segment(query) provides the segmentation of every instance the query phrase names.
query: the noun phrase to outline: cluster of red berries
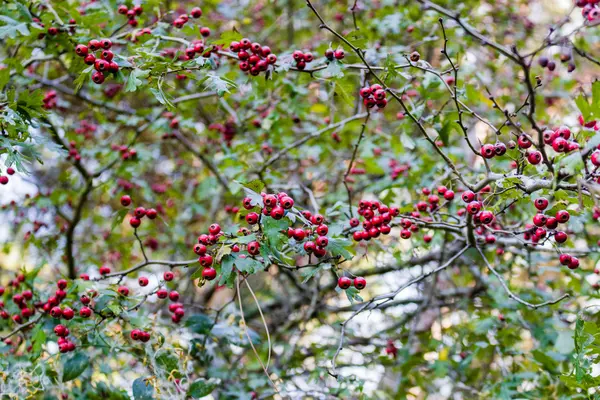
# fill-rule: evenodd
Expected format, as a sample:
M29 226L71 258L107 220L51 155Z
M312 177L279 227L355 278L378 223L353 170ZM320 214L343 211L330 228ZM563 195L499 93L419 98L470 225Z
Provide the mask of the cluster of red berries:
M43 106L42 107L47 110L54 108L56 106L56 102L57 94L55 90L50 90L44 94L43 102Z
M311 62L315 59L314 58L313 54L309 52L303 52L299 50L297 50L293 52L292 57L293 59L296 63L296 67L300 70L304 70L306 66L306 64Z
M352 279L346 276L341 276L338 280L338 287L343 290L345 290L353 286L358 290L361 290L366 287L367 282L366 282L365 278L361 277L356 277Z
M373 108L376 104L379 109L385 108L387 104L386 93L380 84L374 84L369 87L364 87L360 89L360 95L363 99L363 104L368 108Z
M8 184L9 180L8 176L2 175L0 175L0 184L4 185ZM12 167L8 167L6 170L7 175L14 175L15 171Z
M134 215L130 218L129 222L132 227L137 228L141 225L141 219L144 217L148 217L148 219L153 220L157 217L158 213L156 209L152 208L146 209L143 207L137 207L134 211ZM122 206L127 207L132 203L131 197L128 195L123 195L120 200Z
M115 144L114 143L111 145L111 149L115 151L119 151L121 153L121 157L123 161L135 159L137 156L137 151L133 148L129 148L128 146Z
M224 211L227 213L232 214L236 214L238 213L240 209L238 206L226 205L224 207Z
M534 204L538 212L533 218L533 224L527 224L526 227L527 230L524 234L524 239L536 243L547 236L547 229L554 230L554 240L559 244L564 243L568 238L567 232L555 230L559 224L563 224L569 221L570 215L567 210L560 210L556 212L555 216L546 216L543 212L548 206L549 202L546 198L540 197L534 200Z
M237 53L239 61L239 67L241 71L248 72L253 76L257 76L262 71L267 71L270 65L276 64L277 56L271 52L271 49L267 46L263 46L259 43L255 42L253 43L247 38L242 38L239 42L235 41L231 42L229 47L230 51Z
M507 148L505 144L501 142L497 142L496 144L486 144L481 147L480 152L481 156L487 159L491 159L495 156L501 156L505 154L507 150Z
M232 122L227 122L224 124L218 123L214 123L209 125L208 129L220 132L222 136L222 139L228 147L231 147L231 143L237 132L236 124Z
M600 1L598 0L576 0L575 2L576 6L582 8L582 15L589 23L594 22L600 19L600 9L599 5Z
M440 198L437 194L432 194L429 188L425 187L421 189L421 193L425 196L427 196L427 202L423 201L418 201L415 205L416 210L422 212L429 210L434 211L440 208L439 207ZM446 186L440 185L437 189L437 193L443 197L447 201L451 201L454 199L455 195L454 191L450 190Z
M58 338L57 342L59 347L59 351L62 353L67 353L75 350L76 346L72 341L67 338L70 333L69 329L65 325L59 324L54 327L54 332Z
M88 65L93 65L95 69L92 75L92 81L97 84L102 84L105 79L105 73L117 73L119 69L118 65L114 60L113 62L114 55L110 48L112 47L112 43L110 39L103 39L99 40L93 39L88 42L88 45L78 44L75 50L76 54L84 58L84 62ZM97 51L96 55L93 54ZM100 53L99 57L96 56Z
M132 339L136 341L140 341L145 343L149 341L150 339L150 335L148 332L137 329L133 329L130 333L131 340Z
M210 281L216 278L216 270L212 267L213 261L213 256L209 252L209 247L217 243L219 237L223 235L220 225L216 223L209 225L208 234L201 234L198 238L198 243L194 245L193 250L195 254L199 256L198 260L201 266L204 267L202 274L203 278Z
M332 48L326 50L324 54L326 58L330 61L334 60L335 59L339 60L344 59L345 55L345 53L343 49L338 49L334 51Z
M119 14L126 15L128 19L128 23L130 26L135 27L138 25L138 20L135 18L143 13L143 8L139 5L134 6L132 9L127 9L129 8L125 5L120 5L117 10Z
M557 65L554 61L550 59L546 56L540 56L538 59L538 63L542 68L546 68L550 71L554 71ZM568 62L567 69L569 73L575 71L576 67L575 63L572 61L572 57L570 53L564 53L560 54L560 59L562 63Z
M93 133L95 133L97 129L97 125L89 122L86 120L82 120L79 127L75 129L75 133L79 135L83 135L86 139L90 139L93 137Z
M313 215L310 211L306 210L302 212L302 214L312 227L316 226L313 230L311 227L301 228L288 227L287 234L288 238L293 239L298 242L303 242L306 238L308 241L304 242L303 247L307 254L313 254L319 258L325 256L327 252L326 248L329 243L329 239L326 235L328 234L329 230L328 226L324 223L326 219L320 214ZM285 196L283 196L282 199L285 205Z
M561 126L553 130L549 128L543 132L543 140L546 145L551 145L554 151L558 153L567 153L579 149L579 144L573 140L569 141L571 136L571 132L569 128L565 126Z
M386 235L390 233L391 231L390 223L393 218L399 215L399 211L397 208L384 205L377 201L369 201L364 199L359 201L358 214L364 218L362 225L364 230L353 231L353 238L356 242L363 240L367 241L377 237L381 234ZM349 222L351 227L354 228L358 227L360 223L357 218L351 218ZM410 231L408 236L410 238Z
M401 174L405 174L410 168L410 164L406 163L401 163L397 160L393 159L389 159L388 165L391 171L390 172L390 178L393 180L397 179Z
M74 161L78 162L81 160L81 156L76 147L77 145L75 141L70 141L69 146L70 147L68 153L67 159L71 159L71 157Z
M186 14L181 14L172 22L173 26L179 29L183 28L183 27L189 20L189 16ZM202 9L196 7L191 10L190 15L196 19L202 17ZM210 35L210 31L209 28L204 27L200 29L201 34L206 37ZM203 32L203 29L207 31Z
M578 120L579 124L585 128L589 129L593 129L597 131L600 130L600 124L595 120L589 121L585 121L583 115L578 115Z

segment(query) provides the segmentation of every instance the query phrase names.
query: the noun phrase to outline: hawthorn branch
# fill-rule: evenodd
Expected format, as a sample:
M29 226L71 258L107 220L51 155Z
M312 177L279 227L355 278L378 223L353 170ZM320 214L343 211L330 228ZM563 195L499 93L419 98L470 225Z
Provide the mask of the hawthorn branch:
M481 256L488 269L494 274L499 281L503 288L510 298L530 308L535 309L549 305L555 304L571 296L567 293L566 293L556 299L547 301L542 303L533 304L526 301L521 298L513 293L510 289L500 273L494 269L485 256L483 252L479 247L477 250Z
M344 126L353 121L367 117L369 113L360 113L345 119L336 123L331 124L321 129L306 135L292 143L286 146L272 156L266 161L263 164L258 170L251 171L256 174L261 174L284 155L291 150L307 142L312 139L319 137L325 133Z
M364 311L375 309L388 303L394 300L396 296L406 288L422 281L433 274L436 274L449 266L472 246L467 245L450 258L443 264L434 269L423 274L418 277L411 280L401 286L393 292L377 296L368 301L363 303L354 313L341 324L341 332L339 344L332 360L332 372L329 374L337 378L336 369L336 360L343 347L345 331L345 327L351 320ZM375 303L381 300L383 300L381 303Z
M43 313L39 313L36 317L30 320L24 324L20 325L10 332L4 336L0 336L0 342L2 342L7 339L24 330L34 325L42 319L44 315Z
M347 192L348 196L348 202L349 216L353 218L352 203L352 192L348 184L347 179L353 167L354 162L361 142L364 136L365 131L370 117L370 113L367 113L367 117L363 123L359 136L355 144L353 152L347 169L343 177L343 182Z
M182 261L168 260L151 260L149 259L132 267L128 269L123 271L119 271L111 273L101 276L93 278L90 280L99 281L115 277L122 277L141 269L147 266L152 265L165 265L171 268L178 266L188 266L198 262L197 259L187 260Z

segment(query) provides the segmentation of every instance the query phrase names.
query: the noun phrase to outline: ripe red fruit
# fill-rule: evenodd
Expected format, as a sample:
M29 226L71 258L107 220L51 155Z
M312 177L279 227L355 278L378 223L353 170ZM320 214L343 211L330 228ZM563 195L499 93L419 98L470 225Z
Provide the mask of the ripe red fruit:
M61 279L57 281L57 287L60 289L65 289L67 286L68 282L64 279Z
M136 217L131 217L129 221L130 225L135 228L139 227L141 223L141 220Z
M201 27L200 29L200 33L203 37L207 37L210 36L211 31L210 30L208 27Z
M54 318L59 319L62 315L62 311L59 306L54 306L50 311L51 316Z
M102 72L98 71L94 71L92 75L92 81L97 84L100 84L104 82L105 78L104 74Z
M359 290L361 290L365 288L367 283L364 277L355 277L353 281L354 287Z
M219 224L211 224L209 228L209 233L215 235L219 234L221 232L221 228Z
M314 252L316 248L316 244L312 241L308 241L304 243L304 250L308 253Z
M339 49L334 51L334 57L339 60L343 59L345 56L345 54L343 50L341 49Z
M572 256L570 262L568 266L569 269L576 269L579 267L580 263L578 258Z
M359 220L356 218L351 218L349 222L350 226L353 227L357 227L359 224Z
M149 281L150 280L146 277L142 277L144 276L138 278L138 284L142 287L144 287L148 285Z
M130 205L131 203L131 197L128 195L123 195L120 200L122 206L126 207Z
M292 208L294 204L294 200L286 195L279 200L279 202L283 208L287 210L288 209Z
M134 13L138 16L142 14L143 12L143 8L139 5L135 5L133 9Z
M170 271L165 271L163 275L163 279L166 281L172 281L174 277L174 274Z
M400 235L402 239L409 239L411 236L412 235L410 230L406 229L402 229Z
M562 231L557 231L555 234L555 239L557 243L564 243L568 238L568 234Z
M168 293L166 289L159 289L156 293L158 298L163 299L167 298L168 297Z
M540 197L534 201L534 204L537 209L541 211L547 208L549 203L547 199L542 197Z
M528 149L529 148L532 146L532 142L529 139L525 134L523 134L518 137L518 141L517 141L520 148L524 149Z
M199 7L195 7L190 11L190 15L194 18L200 18L202 15L202 11Z
M87 295L83 295L80 297L80 301L85 305L89 304L91 301L91 300Z
M141 335L141 331L137 329L135 329L130 332L130 337L134 340L139 340Z
M498 156L501 156L505 154L507 150L506 144L499 142L494 145L495 154Z
M120 5L118 8L118 13L124 15L126 15L128 11L128 7L125 5Z
M68 335L68 330L64 325L60 324L59 324L54 327L54 333L59 337L64 337Z
M342 289L344 290L350 288L352 284L352 280L349 277L343 276L338 279L338 286Z
M283 207L277 206L271 210L271 211L270 215L273 219L278 220L282 219L285 214L285 211Z
M196 254L201 256L202 255L206 254L207 250L207 248L205 245L201 244L196 244L194 247L194 251Z
M257 223L259 218L259 216L257 213L253 212L247 214L245 218L248 224L253 225Z
M217 274L215 269L211 267L209 267L203 269L202 274L203 278L210 281L215 279Z
M95 57L93 54L88 54L88 55L84 57L84 63L88 65L94 65L95 63L96 58Z
M591 154L590 159L591 161L594 166L600 166L600 151L595 151Z
M171 291L169 294L169 299L174 302L178 301L180 297L180 294L176 291Z
M535 165L539 164L541 162L542 158L542 156L540 152L536 151L532 151L527 154L527 158L530 164Z
M101 46L101 42L95 39L91 39L88 44L88 48L93 51L94 51L98 50Z
M559 260L562 265L568 265L571 263L572 257L571 255L564 253L559 256Z
M495 149L494 145L490 144L486 144L482 146L480 150L480 153L484 158L489 159L494 157L495 155Z
M211 266L213 262L213 258L211 255L205 254L207 255L204 255L199 258L199 262L202 266L207 267Z
M565 223L570 219L570 215L568 211L566 210L558 210L556 214L556 219L557 219L559 223Z
M260 245L257 241L253 241L249 243L248 242L247 249L249 254L251 255L255 255L259 254L260 249Z
M486 225L492 223L494 220L494 216L492 212L488 211L482 211L479 217L479 218L481 222L482 223Z
M450 190L447 190L443 195L445 200L450 201L454 199L455 195L454 191Z
M481 207L481 203L480 203L477 201L471 201L467 206L467 212L472 215L474 215L478 213L480 211Z
M326 225L320 225L316 228L315 232L320 236L324 236L327 235L328 231L328 226Z
M152 220L156 218L157 216L157 210L153 208L149 208L151 209L146 210L146 216L150 219Z
M88 307L82 307L79 312L79 315L83 318L89 318L92 314L92 310Z
M117 292L123 296L128 296L129 294L129 289L125 286L120 286L117 291L119 291Z
M316 244L321 247L326 247L328 244L328 238L325 236L319 236L316 240Z
M463 193L461 197L462 199L465 203L471 203L475 198L475 193L469 190L468 190L464 192Z
M547 222L547 218L544 214L540 213L539 213L535 215L533 219L533 224L538 227L540 227L544 226Z
M99 272L101 275L105 275L110 273L111 271L110 267L106 266L102 266L101 268L100 266Z
M549 217L546 222L546 227L549 229L555 229L558 225L558 220L554 217Z
M84 45L80 44L78 46L77 44L75 51L78 56L84 57L88 55L88 47Z
M137 217L139 219L143 218L146 214L146 209L143 207L137 207L134 212L136 218Z

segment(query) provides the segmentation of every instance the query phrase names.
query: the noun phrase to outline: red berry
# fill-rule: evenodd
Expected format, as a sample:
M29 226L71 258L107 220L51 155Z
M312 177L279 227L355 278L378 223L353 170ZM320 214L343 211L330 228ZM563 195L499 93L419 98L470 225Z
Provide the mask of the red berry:
M352 284L352 280L349 277L343 276L338 279L338 286L342 289L344 290L350 288Z
M211 224L209 228L209 233L215 235L219 234L221 232L221 228L220 225L216 224Z
M166 281L172 281L174 277L174 274L170 271L165 271L163 275L163 279Z
M190 15L194 18L200 18L202 15L202 11L199 7L195 7L191 10Z
M169 299L174 302L178 301L180 297L179 293L176 291L171 291L169 294Z
M355 277L353 281L354 287L359 290L361 290L365 288L367 283L364 277Z
M215 269L211 267L209 267L203 269L202 274L203 278L210 281L215 279L217 274Z
M537 209L541 211L547 208L549 203L547 199L542 197L540 197L534 201L534 204Z
M121 204L126 207L130 205L131 203L131 197L127 195L123 195L120 200Z
M557 219L559 223L565 223L570 219L570 215L568 211L566 210L558 210L556 214L556 219Z
M572 256L569 265L568 263L568 268L571 269L576 269L579 267L580 263L578 258Z
M200 33L203 37L207 37L210 36L211 31L210 30L208 27L203 27L201 28L200 29Z
M339 50L335 50L334 55L335 58L339 60L343 59L345 56L345 54L343 50L341 49L337 49Z
M482 146L480 150L480 153L484 158L489 159L494 157L495 155L495 149L494 145L490 144L486 144Z
M568 265L571 263L572 257L571 255L564 253L559 256L559 260L562 265Z
M139 340L141 335L141 331L137 329L135 329L131 331L130 334L131 339L135 340Z
M62 311L59 306L54 306L50 311L51 316L54 318L59 319L62 315Z
M92 74L92 81L97 84L100 84L104 82L105 78L104 74L102 72L98 71L94 71Z
M61 279L57 281L57 287L60 289L65 289L67 287L68 283L65 279Z
M259 218L259 216L257 213L253 212L252 212L248 214L247 214L245 219L249 223L247 224L253 225L257 223Z
M555 239L557 243L564 243L568 238L568 234L562 231L557 231L555 234Z
M475 198L475 193L469 190L464 192L463 193L461 197L464 202L467 203L467 204L472 202Z
M150 219L152 220L156 218L157 216L157 210L152 208L146 210L146 216Z
M123 296L128 296L129 294L129 289L125 286L120 286L117 291L119 291L117 292Z
M136 217L131 217L129 221L131 226L135 228L139 227L141 223L141 220Z
M77 44L75 51L78 56L85 57L88 55L88 47L84 45L80 44L78 46Z
M168 297L168 293L166 289L159 289L156 293L158 298L163 299L167 298Z
M150 280L146 277L139 277L138 280L139 285L142 287L144 287L148 285L149 281Z
M527 154L527 158L530 164L535 165L539 164L541 162L542 158L542 156L540 152L536 151L532 151Z
M128 7L125 5L120 5L118 8L118 13L123 15L127 14L128 11Z
M249 243L248 242L247 249L249 254L251 255L255 255L259 254L260 249L260 245L257 241L253 241Z
M82 307L79 312L79 315L83 318L89 318L92 314L92 310L88 307Z

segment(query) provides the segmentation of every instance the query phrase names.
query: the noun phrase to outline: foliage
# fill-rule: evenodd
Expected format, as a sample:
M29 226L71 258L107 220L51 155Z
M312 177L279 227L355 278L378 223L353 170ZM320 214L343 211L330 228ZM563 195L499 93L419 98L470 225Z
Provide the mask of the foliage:
M5 1L0 18L0 197L2 225L0 232L0 397L40 399L255 399L259 398L372 399L475 398L598 399L600 382L597 376L600 219L600 55L599 8L593 1L562 5L540 1L274 1L138 2L109 0L45 2Z

